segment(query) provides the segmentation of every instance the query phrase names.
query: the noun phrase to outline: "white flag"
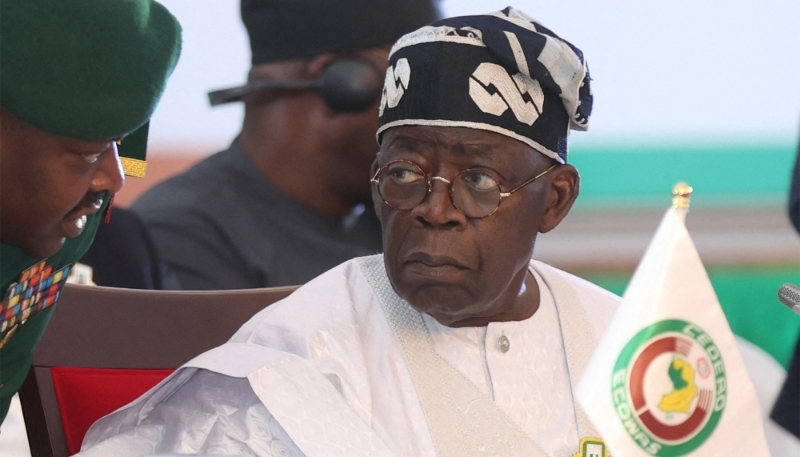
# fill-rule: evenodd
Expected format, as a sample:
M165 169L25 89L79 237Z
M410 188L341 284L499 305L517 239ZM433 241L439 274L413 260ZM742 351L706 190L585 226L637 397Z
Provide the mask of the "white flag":
M757 397L739 353L733 336L700 258L684 224L685 210L670 208L664 217L625 293L621 304L587 368L577 391L578 399L605 441L612 457L643 456L769 456Z

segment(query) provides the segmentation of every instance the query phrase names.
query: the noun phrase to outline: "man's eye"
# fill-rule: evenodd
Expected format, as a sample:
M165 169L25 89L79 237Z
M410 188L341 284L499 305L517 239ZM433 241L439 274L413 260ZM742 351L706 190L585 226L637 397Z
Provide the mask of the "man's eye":
M387 175L391 180L399 184L410 184L414 183L423 179L423 176L416 170L403 167L396 167L388 170Z
M81 155L87 163L91 164L96 163L99 159L103 152L99 152L101 153L85 154L81 154Z
M461 174L461 178L468 186L480 191L492 190L498 187L496 180L490 175L484 172L476 170L469 170Z
M104 149L97 152L89 152L85 150L79 150L73 151L82 157L88 164L94 164L100 159L103 154L116 147L114 142L109 142ZM97 149L94 150L97 151Z

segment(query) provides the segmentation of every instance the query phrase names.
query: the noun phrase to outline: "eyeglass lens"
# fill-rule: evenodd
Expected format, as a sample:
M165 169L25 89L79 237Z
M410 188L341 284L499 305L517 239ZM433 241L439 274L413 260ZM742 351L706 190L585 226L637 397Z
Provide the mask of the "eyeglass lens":
M387 164L381 171L378 177L378 189L379 193L386 203L399 210L410 210L423 202L427 196L429 183L426 174L414 163L400 161ZM468 217L479 218L488 216L496 210L501 200L501 191L496 179L486 172L478 169L470 169L464 171L457 176L450 187L450 195L454 205Z

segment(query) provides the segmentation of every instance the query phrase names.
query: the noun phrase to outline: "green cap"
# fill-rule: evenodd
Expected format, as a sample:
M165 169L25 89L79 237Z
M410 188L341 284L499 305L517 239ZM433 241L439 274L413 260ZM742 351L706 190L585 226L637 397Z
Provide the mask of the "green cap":
M162 4L149 0L0 0L0 105L24 121L50 133L90 141L117 139L129 135L120 145L120 154L139 162L145 159L147 123L154 110L180 54L182 29L177 21Z

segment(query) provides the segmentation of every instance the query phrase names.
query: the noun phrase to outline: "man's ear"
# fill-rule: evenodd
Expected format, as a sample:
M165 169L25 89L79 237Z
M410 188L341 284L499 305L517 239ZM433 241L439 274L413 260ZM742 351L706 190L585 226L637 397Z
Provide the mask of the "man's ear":
M566 216L570 210L579 193L580 181L580 176L577 170L572 165L566 164L556 166L550 173L550 186L548 198L549 202L548 207L543 217L540 227L540 233L546 233L555 228Z

